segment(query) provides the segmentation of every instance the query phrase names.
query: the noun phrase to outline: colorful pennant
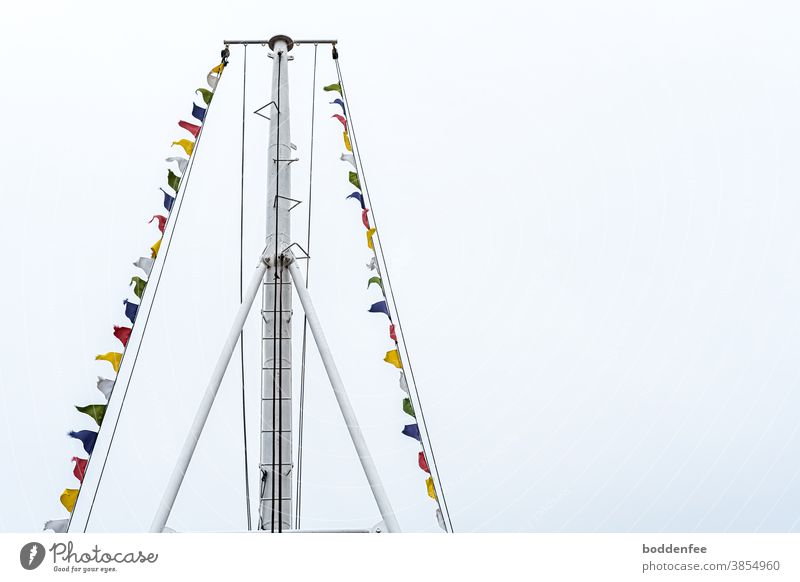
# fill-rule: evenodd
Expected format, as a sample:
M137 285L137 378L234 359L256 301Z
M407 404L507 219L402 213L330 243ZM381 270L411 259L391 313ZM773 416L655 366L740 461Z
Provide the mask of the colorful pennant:
M402 363L397 349L387 351L384 361L393 365L398 368L403 368Z
M106 411L106 405L102 404L90 404L92 405L80 406L76 406L76 409L80 412L85 414L91 417L97 424L99 426L101 425Z
M347 132L347 120L343 116L338 114L335 114L330 117L335 118L342 123L345 132Z
M425 454L422 450L418 454L418 464L421 470L425 472L430 474L430 471Z
M342 92L341 87L339 83L335 83L323 87L324 92L325 91L335 91L342 95Z
M181 178L177 175L170 169L168 169L168 175L167 182L170 188L171 188L177 193L179 189L180 183Z
M70 431L67 435L81 441L84 449L87 454L91 455L95 445L98 432L87 430L82 430L78 431Z
M127 347L128 342L133 328L127 327L113 326L113 335L122 343L123 347Z
M432 477L428 477L426 480L426 485L428 496L434 500L438 500L436 492L434 486Z
M359 203L362 209L366 209L363 197L361 193L359 192L354 192L347 196L347 199L353 198L357 200Z
M140 299L141 299L145 288L147 283L147 281L143 279L138 276L133 276L130 283L134 286L134 294Z
M364 224L365 228L369 229L370 227L368 216L369 209L363 209L362 212L362 223Z
M135 323L135 320L138 313L139 305L131 302L126 299L122 302L125 306L125 314L127 318L132 322L130 323Z
M152 221L158 219L158 227L159 231L163 234L165 230L165 226L167 221L167 217L162 215L154 215L148 223L148 224L154 222Z
M383 313L391 319L391 317L385 300L373 303L367 311L374 313Z
M78 494L78 489L65 489L61 495L60 500L62 504L67 510L70 514L74 509L76 503Z
M347 114L346 113L344 102L340 99L336 99L333 101L329 103L332 104L337 104L341 107L343 116Z
M349 181L349 182L354 186L360 190L362 189L361 187L359 178L357 173L352 171L348 173Z
M201 107L196 104L193 104L192 116L202 122L204 121L207 110Z
M72 457L72 461L76 463L73 470L74 475L82 484L84 479L86 471L86 467L88 463L88 459L84 459L76 457Z
M176 198L170 195L162 188L160 188L164 195L164 200L163 204L165 209L169 212L171 212L173 206Z
M173 142L171 145L177 145L185 151L187 155L191 157L195 143L191 141L186 139L181 139Z
M376 232L376 228L371 228L367 231L366 235L367 237L367 245L369 249L374 250L373 236Z
M195 93L200 93L202 98L206 105L210 105L211 100L213 96L213 93L207 89L203 88L198 88Z
M97 355L94 360L103 361L108 361L112 366L115 372L118 372L120 364L122 358L122 354L117 352L108 352L108 353Z
M404 398L402 404L403 411L411 417L416 418L416 416L410 398Z
M401 433L409 437L417 440L421 442L421 437L417 423L413 424L405 425Z
M194 124L181 120L178 124L180 127L186 130L193 135L196 140L201 130L201 126Z

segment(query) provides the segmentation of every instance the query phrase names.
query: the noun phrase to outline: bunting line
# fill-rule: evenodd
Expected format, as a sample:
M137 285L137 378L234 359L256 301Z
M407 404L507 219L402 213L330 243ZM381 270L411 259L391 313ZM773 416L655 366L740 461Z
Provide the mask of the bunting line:
M176 163L179 174L167 167L166 184L175 194L171 194L162 187L164 213L153 215L149 222L157 221L159 232L163 235L181 185L182 178L186 174L211 101L225 65L225 60L208 73L206 80L210 89L198 88L195 92L202 100L205 106L192 102L191 116L197 123L178 120L178 126L191 134L194 139L178 138L171 143L171 147L179 146L187 156L170 156L165 159L167 163ZM73 456L71 460L74 464L72 472L79 484L78 488L65 488L59 497L60 501L69 514L69 518L45 521L43 529L61 533L68 533L74 509L79 497L82 484L89 466L98 436L99 429L102 425L115 384L115 379L97 376L96 388L102 395L105 402L74 406L77 411L91 418L98 427L98 431L85 429L69 431L66 435L80 442L86 457ZM117 374L120 369L135 323L140 305L126 298L123 302L125 317L130 321L130 325L113 325L113 335L122 345L123 352L112 351L96 355L95 360L108 362ZM132 295L141 302L162 242L160 238L151 248L151 256L138 258L132 265L140 270L141 274L132 275L130 281Z
M366 205L358 166L349 133L350 127L347 116L347 108L341 83L334 83L322 87L325 92L337 92L343 98L331 100L330 105L338 105L341 109L341 113L335 112L330 116L342 124L344 145L347 152L340 155L340 160L347 163L352 169L348 168L348 182L357 189L346 197L346 199L355 199L359 204L361 211L361 222L366 230L367 246L373 253L366 267L371 271L376 271L377 275L371 276L367 282L367 291L375 284L380 290L383 299L371 304L367 311L371 313L384 313L389 320L389 336L395 347L386 352L384 361L399 370L399 386L404 395L401 405L404 413L416 421L404 426L401 433L418 441L423 448L418 454L418 467L427 474L426 487L428 496L437 502L436 517L437 523L443 530L448 531L446 526L426 455L415 410L404 371L396 329L392 317L381 273L374 241L374 237L377 233L377 227L370 221L369 210Z

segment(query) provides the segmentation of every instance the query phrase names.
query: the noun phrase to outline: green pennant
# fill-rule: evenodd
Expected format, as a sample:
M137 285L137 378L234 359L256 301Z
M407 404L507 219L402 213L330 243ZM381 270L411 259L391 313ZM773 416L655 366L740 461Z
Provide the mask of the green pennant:
M179 187L181 178L177 175L170 169L168 172L168 184L177 194Z
M403 401L403 410L404 412L412 417L416 418L412 403L410 399L408 398L404 398Z
M141 299L146 285L147 281L142 279L138 276L134 276L131 280L131 284L134 284L134 293L137 297Z
M356 172L349 172L349 179L350 183L360 190L361 190L361 187L358 175Z
M203 88L199 88L195 91L200 93L206 105L209 105L212 99L213 95L213 93L207 89Z
M325 91L335 91L342 95L342 92L341 87L339 83L335 83L323 87L324 92Z
M368 281L368 288L369 288L371 284L375 283L378 284L383 290L382 280L381 278L377 276L372 276Z
M77 410L93 418L99 427L101 425L106 411L106 405L94 404L82 406L76 406Z

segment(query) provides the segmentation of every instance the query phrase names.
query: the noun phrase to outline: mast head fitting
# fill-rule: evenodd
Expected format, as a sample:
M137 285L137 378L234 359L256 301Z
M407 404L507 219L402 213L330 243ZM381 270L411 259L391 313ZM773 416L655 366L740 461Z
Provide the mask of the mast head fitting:
M287 46L287 51L291 51L294 45L294 41L289 37L285 35L275 35L268 41L268 45L271 50L275 50L275 45L277 41L284 41Z

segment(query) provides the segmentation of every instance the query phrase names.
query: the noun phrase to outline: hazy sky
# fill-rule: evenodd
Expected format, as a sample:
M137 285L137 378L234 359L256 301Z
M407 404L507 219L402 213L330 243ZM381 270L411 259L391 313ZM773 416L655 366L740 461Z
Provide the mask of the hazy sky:
M0 484L0 531L38 530L45 520L67 516L58 494L75 484L69 459L83 451L65 432L93 426L72 405L103 401L94 379L112 371L94 355L119 349L111 327L122 324L133 260L148 253L159 232L146 221L160 210L171 140L186 136L176 121L190 118L193 93L218 60L223 38L338 38L352 114L454 526L461 531L800 531L799 376L800 214L800 43L794 2L692 2L298 3L142 2L124 13L114 2L17 2L0 21L4 79L0 93L0 175L4 280L0 311L0 450L6 469ZM235 46L209 116L155 306L90 523L89 530L140 531L147 529L238 303L242 48ZM341 371L404 529L435 531L434 504L427 498L415 443L399 433L405 421L395 371L381 360L389 346L384 318L365 312L377 293L366 289L368 253L357 205L350 199L336 108L319 88L337 78L326 46L318 54L311 290ZM308 372L303 526L364 528L380 519L313 347ZM245 529L240 380L236 363L226 378L169 523L181 531ZM249 271L263 244L267 122L249 113L269 101L266 49L248 50L245 264ZM292 136L300 161L294 165L294 197L307 201L313 48L297 47L291 64ZM260 329L256 312L245 330L252 489L256 491ZM296 211L295 238L305 240L305 203Z

